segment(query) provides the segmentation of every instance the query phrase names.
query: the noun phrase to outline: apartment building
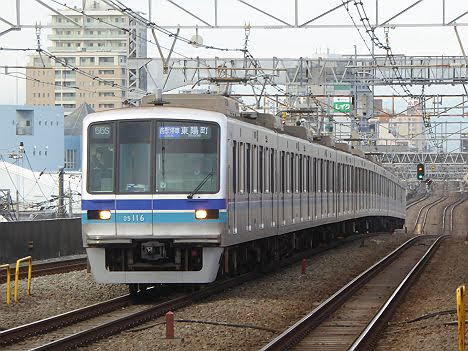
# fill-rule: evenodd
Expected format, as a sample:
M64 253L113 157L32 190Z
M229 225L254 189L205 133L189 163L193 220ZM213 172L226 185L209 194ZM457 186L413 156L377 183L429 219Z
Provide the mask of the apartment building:
M146 30L145 26L109 6L101 1L86 1L84 15L72 10L58 10L59 14L52 14L51 19L52 32L48 37L51 44L46 50L56 56L59 60L50 59L44 55L35 55L30 57L30 62L25 74L35 80L28 80L26 86L26 103L32 105L49 105L62 106L66 115L70 114L76 107L84 103L88 104L96 111L122 107L122 103L126 100L129 75L129 69L127 63L127 57L146 57ZM62 65L58 60L80 69L88 74L82 74L78 71ZM145 84L145 79L141 79L141 83ZM138 87L145 90L146 86Z

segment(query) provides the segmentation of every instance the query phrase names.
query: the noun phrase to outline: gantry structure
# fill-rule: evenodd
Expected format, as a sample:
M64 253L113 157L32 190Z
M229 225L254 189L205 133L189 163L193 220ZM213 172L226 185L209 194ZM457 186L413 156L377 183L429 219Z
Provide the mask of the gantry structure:
M424 0L412 1L390 13L382 0L368 1L342 0L313 14L301 9L306 5L298 0L285 1L280 4L289 16L278 15L278 9L269 8L268 3L240 0L211 0L189 6L177 0L165 0L155 8L153 0L148 0L145 14L136 11L130 1L102 0L107 4L127 14L133 21L145 24L151 33L151 41L158 47L159 57L138 59L131 49L136 42L135 33L129 32L129 46L127 88L127 103L136 104L145 95L158 89L169 91L175 88L209 86L211 90L244 102L247 108L268 110L277 113L287 112L296 121L309 121L316 133L332 133L339 140L358 140L362 148L376 155L382 163L405 177L412 177L411 164L427 163L434 177L440 179L461 179L467 171L467 156L462 147L450 147L458 143L462 146L465 124L455 134L450 130L437 133L434 123L439 123L438 118L467 117L468 58L457 28L468 26L468 11L444 0L436 2L437 14L430 22L416 13L435 3ZM370 43L369 52L364 55L355 53L317 57L253 57L247 49L248 34L252 30L268 30L273 29L329 29L360 30ZM394 110L378 111L373 103L378 87L389 87L395 92L382 98L396 100L414 100L420 108L424 130L422 135L396 135L392 143L415 140L419 137L427 140L428 148L400 150L378 147L384 139L371 130L372 120L385 115L394 119L407 114ZM460 46L461 56L412 56L392 53L389 42L389 33L396 28L452 28ZM200 48L211 48L202 42L198 30L242 30L247 39L245 48L228 57L182 57L173 50L177 41L184 41ZM16 0L16 23L0 18L6 26L0 35L36 25L22 22L20 0ZM234 12L240 9L256 20L247 24L241 19L237 22L224 14ZM333 104L339 97L352 103L352 109L348 111L335 111ZM164 54L158 39L165 33L174 40ZM349 133L338 137L336 132L343 123L340 118L347 120ZM446 86L461 87L460 93L450 94L442 89ZM42 5L57 13L47 0L30 0ZM184 31L194 31L196 35L188 41L183 36ZM249 92L238 92L236 86L249 86ZM423 93L430 88L438 87L440 93ZM351 21L343 21L343 10L349 13ZM408 15L417 20L408 21ZM82 0L82 9L86 4L86 0ZM174 10L181 16L174 16Z

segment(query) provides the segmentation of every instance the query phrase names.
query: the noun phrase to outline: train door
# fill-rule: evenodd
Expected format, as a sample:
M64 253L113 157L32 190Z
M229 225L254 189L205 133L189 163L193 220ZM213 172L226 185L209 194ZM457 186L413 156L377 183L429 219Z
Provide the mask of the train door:
M249 225L251 230L255 231L259 229L261 219L259 215L261 206L259 186L259 149L257 145L252 144L251 147L251 190L249 194L249 217L250 221Z
M287 160L285 151L280 151L280 187L279 200L280 198L279 205L279 211L280 217L279 215L280 226L284 226L286 223L285 208L286 203L287 181Z
M278 226L279 218L278 220L279 214L278 204L279 194L278 196L279 191L279 187L277 163L278 163L277 158L277 151L273 149L270 149L270 164L269 162L270 170L270 186L271 210L271 218L272 220L271 225L273 228Z
M296 166L297 163L295 159L295 154L291 152L288 158L288 170L289 170L288 174L289 180L288 184L289 190L287 201L287 217L288 215L287 221L289 218L289 223L294 223L296 218L295 213L297 210L294 205L294 202L296 194L296 186L297 182L295 178L297 173Z
M267 199L264 199L265 185L265 164L264 155L265 151L263 146L258 146L258 166L257 168L258 180L257 184L258 188L258 198L259 204L258 219L258 223L259 229L263 229L265 226L265 214L264 201Z
M231 148L231 152L229 154L228 165L228 185L229 190L228 203L228 208L229 226L228 230L230 234L237 234L237 224L236 220L237 216L237 192L238 186L237 182L238 178L238 146L236 141L230 141Z
M130 235L147 236L153 234L153 214L152 175L152 152L151 148L154 131L151 126L151 121L122 121L117 123L117 162L116 167L117 171L116 212L116 229L117 235Z
M251 143L245 143L245 181L246 199L245 197L246 203L246 231L252 231L251 220L251 205L252 181L252 171L251 148Z

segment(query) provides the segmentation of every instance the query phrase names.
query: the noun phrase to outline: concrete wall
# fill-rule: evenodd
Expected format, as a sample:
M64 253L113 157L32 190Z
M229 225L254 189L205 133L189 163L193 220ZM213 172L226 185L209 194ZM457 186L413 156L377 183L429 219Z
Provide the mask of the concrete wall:
M81 234L81 222L80 218L75 218L71 219L59 219L35 221L4 222L0 223L0 264L13 262L19 258L31 255L34 260L48 259L57 257L84 253ZM29 247L31 241L32 248Z

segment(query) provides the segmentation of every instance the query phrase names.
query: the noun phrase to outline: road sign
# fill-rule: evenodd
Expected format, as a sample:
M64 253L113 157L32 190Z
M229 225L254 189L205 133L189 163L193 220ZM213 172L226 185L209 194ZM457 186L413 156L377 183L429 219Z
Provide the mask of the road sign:
M336 112L340 112L347 113L351 112L351 102L334 102L333 105L333 107Z

